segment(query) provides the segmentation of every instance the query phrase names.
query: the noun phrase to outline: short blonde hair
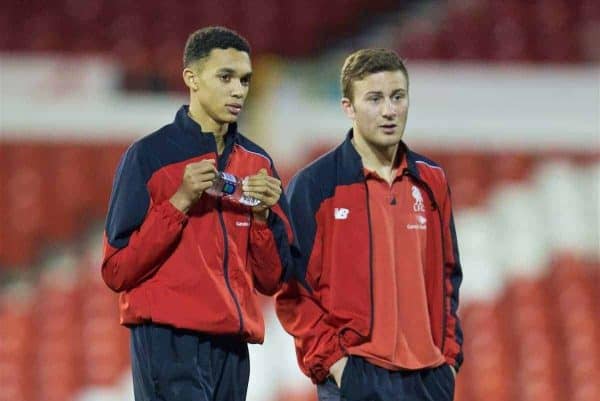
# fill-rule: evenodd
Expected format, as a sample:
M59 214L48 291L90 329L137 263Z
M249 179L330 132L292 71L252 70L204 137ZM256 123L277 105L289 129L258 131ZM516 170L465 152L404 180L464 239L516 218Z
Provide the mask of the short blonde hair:
M368 75L384 71L397 71L399 70L403 72L408 82L408 73L403 61L400 58L397 53L389 49L375 48L368 48L359 50L349 55L344 62L341 72L340 82L343 97L353 100L353 96L352 85L354 81L361 80Z

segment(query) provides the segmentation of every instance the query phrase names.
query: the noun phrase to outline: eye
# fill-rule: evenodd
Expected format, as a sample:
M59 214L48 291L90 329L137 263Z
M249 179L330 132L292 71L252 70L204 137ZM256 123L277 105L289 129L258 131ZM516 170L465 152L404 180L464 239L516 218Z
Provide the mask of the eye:
M225 83L229 83L231 79L231 75L225 74L221 75L219 75L219 78L221 82Z
M398 93L400 94L397 94L393 96L393 100L398 101L399 101L405 98L406 96L406 94L402 93Z
M377 102L381 99L380 98L379 96L372 96L367 99L370 102L376 103Z
M250 77L242 77L240 81L243 86L249 86L251 79Z

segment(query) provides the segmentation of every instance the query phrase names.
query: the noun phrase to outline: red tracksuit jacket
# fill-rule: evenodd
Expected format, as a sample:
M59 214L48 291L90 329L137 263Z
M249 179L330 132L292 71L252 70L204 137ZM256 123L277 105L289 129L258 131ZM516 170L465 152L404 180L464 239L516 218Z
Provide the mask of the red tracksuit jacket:
M343 144L300 171L291 181L288 192L292 220L300 251L293 254L298 279L286 283L276 298L277 314L286 331L294 336L299 365L305 374L318 384L328 376L331 365L347 353L346 348L369 341L372 329L373 307L372 285L373 271L371 249L372 240L368 196L361 158L351 143L352 130ZM432 208L426 211L428 255L425 262L425 276L432 336L448 363L458 369L463 360L462 351L463 336L457 313L459 288L462 278L448 186L443 170L432 161L406 148L407 167L403 174L428 195Z
M290 264L289 248L293 237L287 214L287 204L284 195L272 209L267 224L254 222L250 209L226 199L220 199L204 194L187 215L180 212L168 201L181 184L184 168L189 163L208 158L218 159L218 169L242 177L255 174L262 168L266 168L270 175L276 175L272 160L265 151L237 132L237 124L231 124L225 138L225 150L219 158L213 134L202 133L201 127L189 118L187 105L177 112L175 121L131 145L121 160L114 181L106 225L102 275L108 287L120 293L121 324L131 325L147 321L213 334L240 334L247 342L263 342L264 324L256 290L270 296L278 290Z

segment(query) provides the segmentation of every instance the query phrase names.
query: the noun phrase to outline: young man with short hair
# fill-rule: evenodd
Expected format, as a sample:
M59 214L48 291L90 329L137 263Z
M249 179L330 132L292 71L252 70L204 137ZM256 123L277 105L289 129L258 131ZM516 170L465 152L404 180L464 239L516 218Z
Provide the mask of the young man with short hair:
M284 327L294 337L299 364L303 372L317 384L320 401L436 401L453 400L454 377L462 361L462 333L457 313L459 287L462 279L448 185L442 168L430 160L410 150L402 140L409 108L409 78L404 64L394 52L383 49L364 49L351 54L346 60L341 72L342 108L352 122L352 128L342 144L301 170L290 183L288 194L292 219L300 249L294 256L299 280L287 283L276 297L278 316Z
M264 323L256 291L270 296L278 290L289 263L289 247L293 239L287 215L287 204L271 159L265 151L238 132L236 121L248 94L252 71L249 44L235 32L221 27L209 27L192 33L185 46L183 78L189 89L190 104L180 108L173 122L132 144L121 159L115 178L106 225L102 275L108 287L120 293L121 323L131 328L131 352L135 399L139 401L245 401L249 375L248 343L262 343L264 336ZM218 171L225 171L239 177L248 177L243 186L244 193L259 200L260 204L251 209L227 197L219 198L204 192L213 185Z

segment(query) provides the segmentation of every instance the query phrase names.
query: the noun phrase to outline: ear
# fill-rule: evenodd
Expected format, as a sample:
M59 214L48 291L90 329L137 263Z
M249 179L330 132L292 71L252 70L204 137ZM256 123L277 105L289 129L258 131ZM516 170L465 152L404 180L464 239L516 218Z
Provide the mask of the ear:
M197 91L198 87L196 81L196 74L189 68L185 68L182 74L184 82L188 88L193 91Z
M350 99L346 97L345 97L341 99L341 103L342 109L349 119L353 120L355 119L355 111L352 103Z

